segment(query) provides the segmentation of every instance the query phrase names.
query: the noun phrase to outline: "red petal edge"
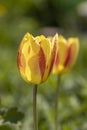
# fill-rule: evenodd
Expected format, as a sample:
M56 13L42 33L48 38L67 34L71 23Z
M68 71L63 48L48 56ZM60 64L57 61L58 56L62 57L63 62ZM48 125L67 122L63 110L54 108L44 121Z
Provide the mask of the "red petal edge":
M19 71L20 70L20 66L23 70L24 72L25 70L26 64L24 55L19 52L18 51L17 59L17 63Z
M69 62L71 55L71 47L70 45L67 49L67 50L64 62L64 66L68 66L67 65Z
M18 51L17 58L17 65L19 70L21 68L19 67L23 65L21 65L21 60L20 59L21 55Z
M53 49L52 53L51 64L49 72L50 75L51 72L55 61L57 48L56 43L54 43Z
M39 65L41 73L42 78L43 76L45 71L46 65L46 61L44 53L41 47L38 55L39 63Z

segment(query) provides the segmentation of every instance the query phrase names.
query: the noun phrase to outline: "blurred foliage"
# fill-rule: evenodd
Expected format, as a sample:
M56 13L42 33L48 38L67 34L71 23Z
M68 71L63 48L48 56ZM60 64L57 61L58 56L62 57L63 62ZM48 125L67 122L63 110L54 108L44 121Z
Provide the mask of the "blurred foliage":
M77 62L72 71L66 75L62 76L62 79L60 91L59 108L59 129L66 130L87 130L87 79L86 81L87 73L87 45L86 40L87 42L86 34L79 31L78 22L78 18L76 10L77 5L86 0L17 0L19 1L11 0L0 0L0 130L33 130L32 103L32 95L33 85L25 83L21 78L18 72L16 62L16 58L18 45L20 41L23 36L27 31L35 35L40 34L39 30L44 27L48 26L49 27L54 27L62 29L65 36L78 36L80 40L80 50ZM39 125L39 129L44 130L54 130L54 111L55 91L57 76L51 75L47 81L38 87L38 109Z
M73 27L75 30L76 26L78 17L77 18L76 7L77 5L85 0L64 0L27 0L21 0L17 1L13 0L1 0L0 3L0 35L1 39L0 40L1 44L14 44L18 42L23 35L24 34L28 31L32 33L37 34L38 30L38 28L45 26L53 26L62 27L73 30Z

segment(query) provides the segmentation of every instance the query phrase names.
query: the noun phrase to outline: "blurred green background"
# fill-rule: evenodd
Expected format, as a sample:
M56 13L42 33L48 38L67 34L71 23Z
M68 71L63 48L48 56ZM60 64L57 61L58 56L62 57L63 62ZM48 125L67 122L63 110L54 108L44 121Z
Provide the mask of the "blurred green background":
M28 84L24 81L22 79L19 74L17 67L16 60L18 46L23 36L27 32L29 32L35 36L38 35L43 34L47 36L53 35L57 32L67 37L78 37L80 41L80 49L77 61L73 69L68 73L63 76L62 77L60 92L59 105L59 130L87 130L87 0L17 0L19 1L13 0L0 0L0 130L33 130L32 103L32 96L33 86L32 84ZM38 110L39 126L39 130L54 130L54 111L55 91L57 79L57 76L51 75L47 81L39 86L38 91Z

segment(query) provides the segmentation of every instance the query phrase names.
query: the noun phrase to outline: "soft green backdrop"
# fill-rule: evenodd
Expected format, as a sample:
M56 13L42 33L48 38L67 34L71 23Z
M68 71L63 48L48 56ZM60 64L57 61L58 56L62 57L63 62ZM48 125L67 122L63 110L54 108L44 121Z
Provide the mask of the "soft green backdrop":
M29 32L35 36L39 34L52 35L56 33L62 34L66 37L75 36L79 38L80 42L80 49L77 61L73 69L67 74L62 77L60 92L59 105L59 130L87 130L87 16L81 15L77 9L78 5L85 0L17 0L19 1L13 0L0 0L0 130L33 130L32 104L32 95L33 85L29 84L22 80L19 74L16 61L17 53L18 46L23 36L27 32ZM54 112L55 90L56 86L57 76L51 75L47 81L39 86L38 91L38 110L39 126L39 130L54 130Z

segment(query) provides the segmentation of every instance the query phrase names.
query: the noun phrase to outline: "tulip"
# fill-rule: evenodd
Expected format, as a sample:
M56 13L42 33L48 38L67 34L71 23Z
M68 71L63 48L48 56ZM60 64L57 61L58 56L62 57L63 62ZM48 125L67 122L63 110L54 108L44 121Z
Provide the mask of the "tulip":
M54 64L56 56L57 51L57 47L55 46L57 46L56 41L58 41L58 34L55 35L52 39L53 40L49 40L49 38L44 37L46 36L40 35L42 36L33 37L31 34L27 33L26 33L21 42L18 50L17 61L19 71L21 75L24 80L31 83L38 84L45 81L48 77L50 74Z
M74 65L77 58L79 47L79 42L78 38L70 38L66 39L62 36L59 36L58 40L57 44L58 42L58 50L55 63L53 69L53 74L57 74L58 76L57 80L57 84L55 92L55 130L58 130L58 107L59 103L58 105L60 90L58 89L60 89L61 79L61 75L70 71Z
M66 73L70 71L74 65L77 58L79 47L79 42L78 38L69 38L66 40L63 36L59 36L58 41L59 48L58 51L55 63L53 70L53 73L56 74L62 74Z
M51 40L42 35L41 36L33 37L31 34L27 33L26 33L21 42L18 50L17 61L18 68L21 75L24 80L28 82L33 83L35 84L33 90L33 112L34 126L34 130L38 130L38 126L37 111L37 93L37 84L44 82L47 79L51 72L55 61L57 52L57 48L58 34L55 35Z

